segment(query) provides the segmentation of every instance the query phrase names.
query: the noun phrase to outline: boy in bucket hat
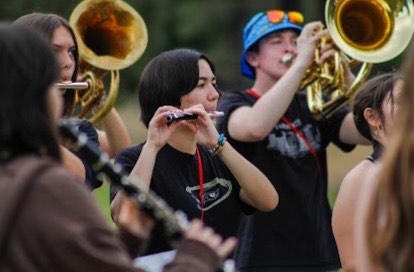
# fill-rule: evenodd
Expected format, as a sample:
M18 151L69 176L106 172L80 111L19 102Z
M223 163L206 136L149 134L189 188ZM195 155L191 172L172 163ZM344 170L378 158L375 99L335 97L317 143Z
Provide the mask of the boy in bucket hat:
M259 13L254 16L249 22L244 29L243 34L244 49L242 54L241 61L241 71L243 75L249 78L254 80L254 71L251 66L247 63L246 56L250 48L257 43L260 39L273 32L281 31L290 29L299 34L302 30L303 16L299 12L291 11L286 14L282 11L278 10L272 10L265 13ZM279 23L272 23L276 21L279 21Z
M344 108L337 112L328 120L315 120L308 108L305 93L297 92L308 68L313 63L315 50L322 37L329 33L320 30L323 25L319 22L309 23L303 26L303 16L298 12L289 12L278 10L272 10L265 12L261 12L252 17L245 27L243 33L244 48L241 59L241 73L254 81L253 87L239 92L226 92L219 101L218 110L224 111L225 116L219 120L218 126L235 148L262 171L271 181L280 194L280 203L278 208L271 212L260 212L244 217L241 224L239 234L239 244L236 254L236 264L239 272L251 271L258 272L273 271L326 271L340 268L340 263L331 227L331 211L327 198L327 173L326 148L331 141L346 152L352 150L355 144L369 142L356 131L351 114ZM333 56L334 48L332 44L327 44L321 51L320 63ZM348 84L354 79L351 72L347 66L345 76Z

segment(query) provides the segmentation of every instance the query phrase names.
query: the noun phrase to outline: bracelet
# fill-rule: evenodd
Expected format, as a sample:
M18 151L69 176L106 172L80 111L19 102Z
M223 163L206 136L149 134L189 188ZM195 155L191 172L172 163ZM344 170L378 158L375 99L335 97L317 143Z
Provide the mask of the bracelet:
M213 156L218 154L222 149L226 141L226 136L225 138L224 134L220 134L218 138L218 141L215 147L214 148L209 150L210 154L213 155Z

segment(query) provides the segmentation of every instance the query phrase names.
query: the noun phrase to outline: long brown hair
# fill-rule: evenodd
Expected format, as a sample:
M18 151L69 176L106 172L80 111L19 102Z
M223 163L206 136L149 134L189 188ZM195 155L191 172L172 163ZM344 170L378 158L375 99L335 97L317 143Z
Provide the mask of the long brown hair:
M75 69L71 80L76 83L79 69L79 51L76 37L74 32L72 28L68 22L62 17L56 14L50 13L36 13L27 14L16 19L13 23L15 25L21 26L37 32L45 37L50 41L52 40L53 34L56 29L62 26L68 30L71 35L75 45L76 50L74 52L75 62ZM68 90L64 95L64 105L63 116L71 116L73 112L75 104L75 90Z
M366 220L365 234L367 239L368 252L372 262L380 267L385 271L414 271L414 149L414 113L411 109L414 104L414 81L413 77L414 69L414 43L404 64L403 69L403 89L401 95L401 107L393 134L392 140L387 147L383 159L383 165L379 176L378 185L370 204Z

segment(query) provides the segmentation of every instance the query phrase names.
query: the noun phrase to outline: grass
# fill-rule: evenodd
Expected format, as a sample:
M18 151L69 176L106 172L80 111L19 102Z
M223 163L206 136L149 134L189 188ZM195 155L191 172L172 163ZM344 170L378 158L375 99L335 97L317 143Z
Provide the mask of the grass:
M93 195L98 203L103 212L105 217L112 227L113 226L114 226L110 213L109 193L109 184L105 182L101 187L96 190L93 191Z
M340 150L336 147L332 145L328 149L328 176L329 180L328 189L328 198L332 208L333 206L342 181L346 174L355 166L361 161L365 159L368 155L372 153L372 146L357 146L353 151L349 153L345 153Z

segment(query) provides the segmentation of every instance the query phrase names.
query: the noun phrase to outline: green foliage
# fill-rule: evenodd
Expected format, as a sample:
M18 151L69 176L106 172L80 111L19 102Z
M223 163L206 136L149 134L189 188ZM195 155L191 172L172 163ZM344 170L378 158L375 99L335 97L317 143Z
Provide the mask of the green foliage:
M111 217L110 209L109 196L109 187L108 183L104 183L101 187L93 191L93 195L95 198L105 217L109 223L113 226L115 226Z
M316 1L282 0L273 1L263 0L248 1L244 0L212 0L208 1L194 0L123 0L135 9L143 18L148 28L149 40L145 53L137 63L121 71L121 89L120 96L129 96L136 91L140 75L146 63L161 52L179 47L195 48L208 54L216 63L218 82L222 90L234 90L250 87L251 82L240 75L239 59L242 51L241 35L243 26L252 15L260 11L277 8L288 10L298 10L304 13L306 21L324 20L324 9L325 1L321 0ZM12 21L20 16L34 11L56 13L68 19L76 5L82 0L68 0L64 1L48 0L18 0L8 1L2 0L0 15L0 21ZM400 58L390 62L374 66L373 74L382 71L400 67Z
M230 0L226 1L216 0L205 1L195 0L146 0L123 0L136 9L143 18L147 25L149 36L149 41L145 53L137 63L121 71L121 96L127 96L136 91L140 74L146 63L161 52L179 47L194 48L205 52L216 62L219 84L223 90L246 88L250 82L240 76L239 59L242 50L241 35L243 26L254 13L271 8L282 8L291 9L301 1L276 1L260 0L250 1ZM68 19L80 0L68 0L64 1L48 0L14 0L1 4L0 15L0 20L10 22L27 13L36 12L56 13Z

